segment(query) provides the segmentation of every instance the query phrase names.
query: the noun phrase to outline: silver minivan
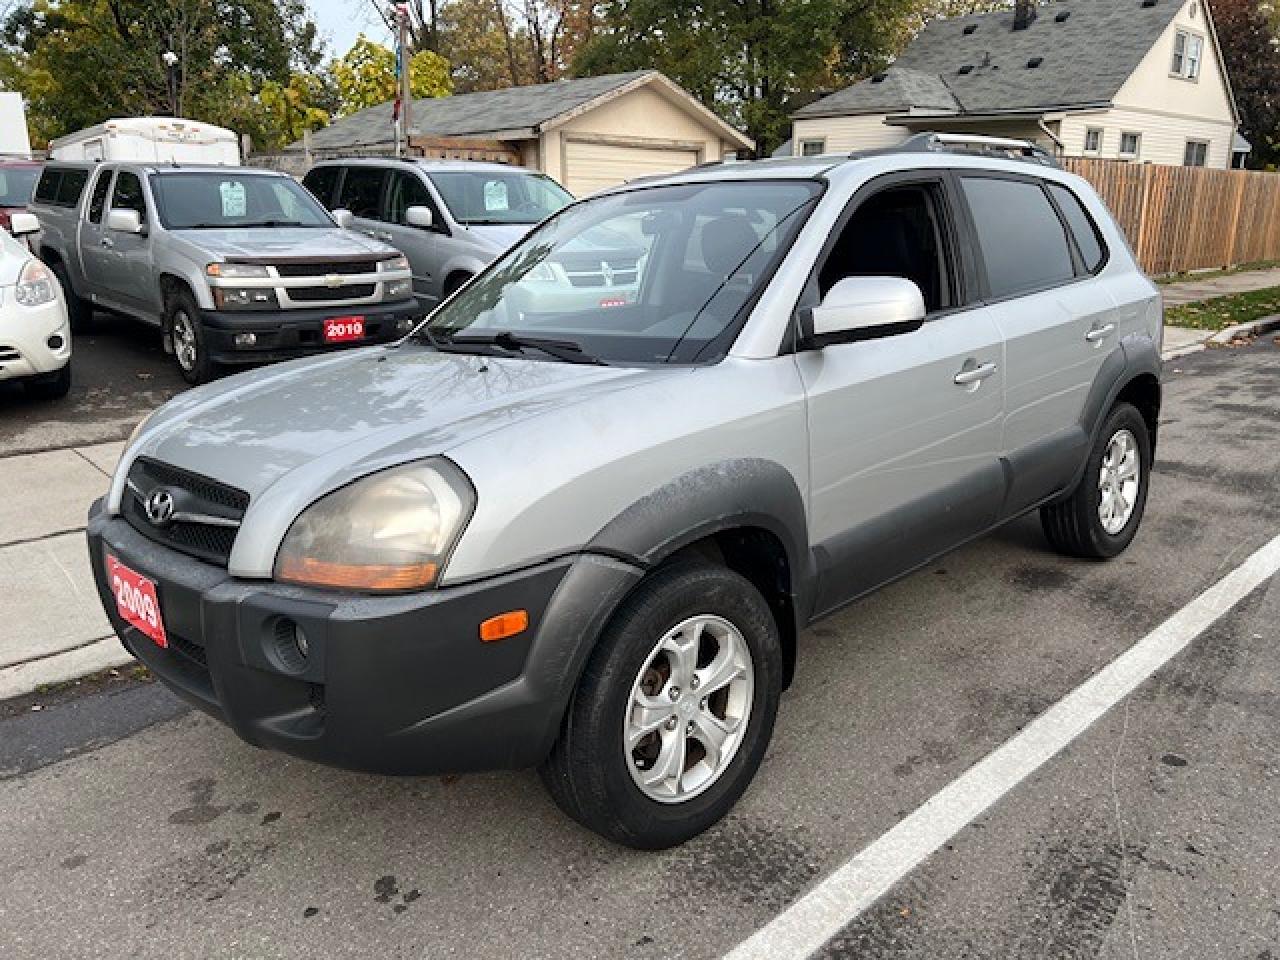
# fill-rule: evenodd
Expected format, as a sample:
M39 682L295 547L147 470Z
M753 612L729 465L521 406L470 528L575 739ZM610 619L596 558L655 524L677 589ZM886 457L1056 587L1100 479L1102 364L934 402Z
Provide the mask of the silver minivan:
M530 170L497 163L370 158L327 161L317 165L304 177L303 184L342 221L376 239L393 245L408 257L414 274L414 292L424 311L432 309L542 221L573 201L573 196L550 177Z

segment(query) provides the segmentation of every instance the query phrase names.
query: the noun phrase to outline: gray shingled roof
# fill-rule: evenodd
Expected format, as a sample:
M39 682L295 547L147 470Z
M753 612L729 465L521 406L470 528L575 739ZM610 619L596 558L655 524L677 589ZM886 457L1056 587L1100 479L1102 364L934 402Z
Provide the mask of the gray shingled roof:
M532 129L655 71L644 70L625 73L558 81L551 83L414 101L411 119L415 133L427 136L481 136L502 131ZM386 143L393 139L392 104L386 103L343 118L312 135L311 144L315 150L341 150ZM302 149L301 140L288 149Z
M889 74L901 69L904 76L917 73L934 77L953 96L963 114L982 114L1010 111L1039 111L1110 103L1182 7L1180 0L1158 0L1152 7L1143 6L1142 0L1062 0L1040 5L1037 18L1026 30L1013 31L1013 11L932 21L897 60ZM853 92L876 85L866 80L797 111L796 118L828 116L862 112L881 112L875 92ZM919 98L903 103L884 103L884 112L902 111L910 107L934 109L937 96L901 89ZM1028 69L1027 63L1036 56L1043 60L1036 69ZM869 105L837 108L840 103L857 104ZM1056 22L1059 14L1070 14L1064 22ZM970 34L964 32L969 25L977 28ZM965 66L973 68L963 75L959 71Z
M945 112L958 112L958 103L938 74L905 68L895 65L883 73L837 92L797 111L794 116L798 118L893 112L916 107Z

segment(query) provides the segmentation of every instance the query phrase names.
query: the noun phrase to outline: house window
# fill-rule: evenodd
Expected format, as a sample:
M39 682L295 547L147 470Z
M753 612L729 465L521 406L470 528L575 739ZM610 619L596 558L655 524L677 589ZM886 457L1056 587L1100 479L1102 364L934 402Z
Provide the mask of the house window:
M1099 153L1101 150L1103 135L1103 130L1100 128L1088 128L1085 135L1084 152L1089 153Z
M1172 75L1189 80L1198 79L1203 53L1203 37L1186 31L1180 30L1176 32L1171 70Z
M810 157L823 155L825 151L825 140L821 139L808 139L801 141L801 156Z
M1122 158L1137 158L1140 151L1141 137L1140 133L1126 132L1121 135L1120 149L1119 153Z
M1207 154L1209 146L1208 142L1203 141L1187 140L1184 155L1184 166L1203 167L1207 165Z

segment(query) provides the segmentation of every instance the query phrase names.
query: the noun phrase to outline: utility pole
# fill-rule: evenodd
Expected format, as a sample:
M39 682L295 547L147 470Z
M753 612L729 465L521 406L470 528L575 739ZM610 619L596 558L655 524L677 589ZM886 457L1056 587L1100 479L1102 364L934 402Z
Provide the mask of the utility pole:
M413 104L411 78L411 64L412 56L410 36L410 11L407 3L398 3L396 8L401 65L400 86L398 93L402 103L401 116L401 127L405 149L401 156L412 155L411 135L412 131L412 110Z
M171 50L167 50L162 56L162 60L166 68L168 92L170 104L170 115L175 117L179 116L179 83L178 70L179 56Z

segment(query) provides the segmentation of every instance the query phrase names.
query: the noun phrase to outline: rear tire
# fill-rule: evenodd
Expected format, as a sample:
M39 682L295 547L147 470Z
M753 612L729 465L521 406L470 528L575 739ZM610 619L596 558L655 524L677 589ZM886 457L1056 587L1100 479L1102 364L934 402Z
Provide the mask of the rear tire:
M24 388L30 396L44 400L55 400L65 398L70 390L72 382L71 364L69 360L66 365L54 374L37 379L32 379L25 382Z
M1152 453L1149 430L1140 412L1129 403L1119 403L1112 409L1090 453L1082 479L1074 492L1066 500L1041 508L1042 527L1049 542L1057 551L1072 557L1102 560L1114 558L1127 548L1135 536L1142 520L1148 492Z
M678 563L653 573L623 602L591 656L566 715L558 742L540 769L542 780L561 809L586 827L619 844L653 851L678 845L707 830L729 812L755 776L771 737L782 687L783 665L779 632L767 602L747 579L725 568L698 563Z
M93 305L75 293L68 271L63 263L56 261L50 266L63 292L69 323L73 333L86 333L91 330L93 323Z
M165 334L172 344L174 356L182 376L189 384L198 385L207 382L215 377L219 366L210 358L204 329L194 299L186 289L175 291L167 302L165 316Z

